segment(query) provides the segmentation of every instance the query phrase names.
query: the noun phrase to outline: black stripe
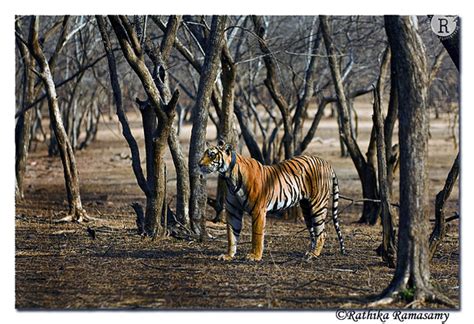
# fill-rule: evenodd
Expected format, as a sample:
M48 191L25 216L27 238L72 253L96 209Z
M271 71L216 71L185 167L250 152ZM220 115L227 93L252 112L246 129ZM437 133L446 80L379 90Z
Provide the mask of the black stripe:
M252 207L249 212L250 215L252 215L254 210L257 205L257 201L255 201ZM250 205L249 206L250 208Z
M294 170L292 169L290 165L286 164L284 166L287 171L286 173L290 179L290 183L295 182L296 186L291 185L292 192L294 197L296 198L301 191L301 187L300 176L296 175Z
M297 160L291 159L292 160L288 160L289 164L293 167L292 171L295 173L297 172L300 174L295 175L295 177L299 183L300 191L302 193L303 193L302 189L304 188L305 190L303 191L307 191L305 177L307 172L302 168L300 164Z
M233 193L235 194L241 189L243 182L242 175L240 171L240 166L238 169L238 180L236 188L235 188Z
M241 209L237 207L240 207L238 206L234 206L236 205L232 204L228 197L226 197L226 203L228 204L233 208L237 210Z
M280 179L278 175L278 169L279 168L275 167L275 177L278 182L280 189L279 194L278 192L277 200L275 201L280 201L281 197L281 192L283 187Z
M249 196L246 192L245 195L245 199L242 203L242 207L245 209L246 208L249 197Z

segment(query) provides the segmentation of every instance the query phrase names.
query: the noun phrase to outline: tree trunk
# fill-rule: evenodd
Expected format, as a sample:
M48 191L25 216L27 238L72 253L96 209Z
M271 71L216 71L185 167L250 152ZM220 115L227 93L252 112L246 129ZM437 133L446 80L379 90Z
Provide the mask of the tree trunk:
M443 239L445 235L445 223L446 223L444 210L444 206L449 197L458 177L459 173L460 164L459 163L459 152L449 172L443 188L436 196L435 205L435 225L430 237L429 241L430 245L430 261L435 253L440 243Z
M233 132L234 114L233 112L234 106L236 75L236 68L225 40L223 45L221 59L222 71L221 75L222 91L222 102L221 111L222 115L219 121L219 133L218 137L226 143L236 146L236 137ZM224 222L226 218L225 201L227 190L227 186L224 178L218 177L217 191L216 196L216 215L213 221L216 222Z
M165 236L166 232L167 220L165 219L162 226L162 222L163 215L166 215L166 182L167 184L164 159L164 155L167 148L167 140L169 136L172 120L168 123L160 122L156 132L157 136L153 138L153 171L151 172L147 171L147 177L149 173L151 173L152 181L151 197L147 197L147 201L153 202L148 209L148 202L145 212L145 230L150 236L154 236L158 235Z
M376 86L374 89L373 119L374 129L376 140L378 170L379 190L379 194L381 202L380 206L382 225L382 243L379 252L389 267L395 268L395 233L393 227L393 211L390 203L391 199L389 187L387 179L387 160L384 135L384 121L381 108L383 102L382 98L385 75L389 65L390 59L390 53L388 47L384 53L379 76Z
M426 208L428 193L427 179L428 119L426 102L427 90L427 70L424 46L413 22L413 17L385 16L385 26L395 64L399 97L399 132L400 154L400 209L397 260L397 264L394 276L391 282L382 294L382 298L370 306L391 303L397 297L402 297L407 290L413 293L413 300L411 305L421 305L425 300L439 301L449 305L454 305L447 298L436 292L430 281L428 233L429 229L429 220Z
M206 131L208 116L208 109L212 92L217 75L219 61L226 22L226 16L213 16L212 21L210 34L205 52L205 60L202 68L196 101L193 113L193 124L190 144L189 157L189 174L191 190L190 201L189 205L192 231L202 239L206 239L205 222L205 217L207 197L206 188L206 180L199 171L198 163L205 149Z
M163 180L161 176L163 172L163 167L161 164L165 162L161 156L160 158L160 153L164 154L163 145L163 138L157 138L155 141L155 133L158 124L156 116L151 105L146 101L141 101L137 98L136 98L142 118L143 131L144 135L146 164L146 180L148 189L148 193L146 194L145 223L145 227L144 228L147 235L152 236L156 236L161 230L161 224L159 221L162 207L162 203L160 195L162 187L161 188L157 188L160 184L160 180Z
M188 175L188 170L183 152L180 144L175 122L173 121L168 139L168 144L176 171L177 183L176 213L179 220L187 227L190 225L189 207L190 191L190 185ZM176 36L180 24L181 16L169 16L168 22L164 31L165 35L160 47L162 63L162 65L165 65L169 58L173 46L176 41ZM165 77L159 83L163 96L167 101L171 99L171 93L168 80L167 73L165 73ZM180 121L178 120L178 126Z
M237 118L240 127L241 133L247 147L252 158L256 159L258 161L263 164L265 163L265 159L261 150L256 140L257 136L253 132L249 126L249 122L248 118L244 114L242 105L239 99L234 102L234 112Z
M395 151L392 143L393 132L398 113L398 101L397 78L395 70L394 63L393 59L390 60L391 64L390 71L391 78L390 83L391 83L389 103L387 114L384 124L384 134L386 154L387 168L387 183L389 190L390 197L392 196L393 190L393 180L396 167L398 164L399 159L398 144L395 148L397 148Z
M80 150L84 149L90 145L96 138L98 130L98 126L100 119L100 113L101 115L100 109L96 100L94 100L90 105L87 113L86 128L86 135L84 140L80 144L78 148Z
M168 140L168 144L176 171L177 183L176 214L179 221L187 228L190 224L189 208L190 188L188 174L188 170L179 140L179 138L175 123L171 124L170 134Z
M15 164L16 186L15 195L17 200L23 199L24 195L24 190L23 181L26 169L26 164L30 142L32 117L32 109L26 111L18 117L15 129L15 144L16 148L15 155ZM35 79L33 71L33 60L26 46L21 41L17 42L23 63L23 82L22 109L23 109L34 101L34 87Z
M325 44L332 76L338 100L337 104L340 132L355 166L361 181L363 197L370 199L378 199L377 184L375 169L365 160L355 139L350 121L349 106L347 98L344 89L340 69L340 65L336 55L336 49L331 35L331 31L327 16L320 16L320 24ZM362 215L359 222L368 223L372 223L374 219L377 219L378 207L376 203L369 201L364 201Z
M175 114L175 108L180 94L176 90L167 104L162 103L163 96L154 79L154 77L146 65L142 47L136 32L132 27L125 16L109 16L110 21L119 41L122 51L127 61L139 78L148 97L147 101L136 100L141 108L145 141L147 174L146 181L146 196L147 200L145 212L145 232L150 236L154 237L162 232L161 219L162 211L168 209L163 206L166 204L165 190L166 182L164 159L163 159ZM160 67L164 72L164 67Z
M306 135L301 142L300 141L299 147L295 154L298 155L303 153L311 142L315 134L324 113L324 110L329 101L324 98L323 98L319 104L318 109L313 120L311 125Z
M146 53L150 58L154 64L154 68L161 75L155 78L155 82L163 99L167 101L171 100L171 91L169 87L169 80L166 68L167 62L176 39L177 32L181 21L181 17L173 15L169 17L167 25L163 27L164 36L160 46L160 50L158 53L155 47L149 44L149 39L144 38L144 48ZM168 144L172 157L176 172L176 214L179 221L186 226L190 226L189 211L189 203L190 191L188 175L188 171L185 160L179 140L174 120L172 122L168 139Z
M132 168L139 186L142 191L147 195L148 188L141 165L140 153L138 145L132 134L128 121L127 116L123 108L122 97L122 92L119 83L115 56L113 53L111 44L108 33L105 26L105 19L101 16L95 16L98 23L99 30L101 34L105 51L107 56L112 89L116 108L116 113L119 121L122 127L122 133L129 146L132 160Z
M82 206L79 187L79 180L75 158L72 147L68 139L66 131L64 127L58 103L55 85L48 61L45 56L39 42L39 37L38 33L39 25L39 21L38 17L32 17L31 19L29 43L29 47L40 68L40 77L45 87L48 99L51 124L57 141L63 167L69 208L69 215L61 219L64 221L74 221L81 222L89 219L85 211Z

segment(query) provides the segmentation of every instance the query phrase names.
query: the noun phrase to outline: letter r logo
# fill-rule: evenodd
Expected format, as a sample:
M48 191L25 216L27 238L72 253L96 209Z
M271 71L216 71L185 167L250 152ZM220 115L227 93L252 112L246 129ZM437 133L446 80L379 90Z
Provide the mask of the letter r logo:
M431 20L431 28L434 33L438 36L441 37L447 37L451 35L456 31L457 25L457 21L458 17L456 16L450 16L434 15Z
M445 18L438 18L439 28L438 33L444 33L448 34L449 33L448 26L448 20Z

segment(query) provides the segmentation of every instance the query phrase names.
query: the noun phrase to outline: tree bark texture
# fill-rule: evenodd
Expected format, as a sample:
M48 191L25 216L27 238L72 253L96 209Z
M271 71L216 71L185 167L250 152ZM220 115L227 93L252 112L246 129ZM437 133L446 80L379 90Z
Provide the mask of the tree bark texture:
M190 209L191 227L194 233L198 235L203 239L206 237L205 226L205 217L207 200L206 185L206 180L199 171L198 163L205 149L206 135L206 130L208 118L208 110L215 81L217 76L219 60L221 52L226 20L226 16L213 16L212 20L211 29L205 52L205 60L202 68L196 101L193 111L193 124L190 144L189 157L189 174L191 191L189 207Z

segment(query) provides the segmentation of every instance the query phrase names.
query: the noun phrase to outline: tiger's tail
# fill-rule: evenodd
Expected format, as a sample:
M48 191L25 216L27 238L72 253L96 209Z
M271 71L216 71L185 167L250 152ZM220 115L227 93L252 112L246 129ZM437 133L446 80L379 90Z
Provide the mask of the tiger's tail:
M346 254L344 243L338 219L338 211L339 191L338 180L334 170L332 170L333 188L333 203L332 214L334 226L339 240L341 254Z

